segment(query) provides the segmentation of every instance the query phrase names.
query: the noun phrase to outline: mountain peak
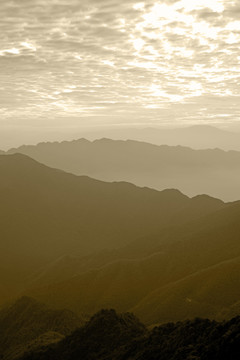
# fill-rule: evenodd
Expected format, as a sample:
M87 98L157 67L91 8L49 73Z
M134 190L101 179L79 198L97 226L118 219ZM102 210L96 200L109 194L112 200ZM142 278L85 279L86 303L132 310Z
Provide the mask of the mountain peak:
M38 302L38 301L31 297L27 296L23 296L17 300L14 304L13 306L19 310L30 306L41 307L41 308L45 306L44 305Z
M139 331L137 330L143 331L145 328L143 324L141 324L134 314L130 313L125 313L119 314L113 309L102 309L94 315L91 318L87 325L88 328L92 330L100 328L111 327L119 326L122 330L131 328L132 330Z
M140 323L138 319L133 315L128 313L122 314L118 314L114 309L106 309L100 311L92 317L86 325L76 330L60 344L62 353L68 352L69 344L71 345L67 359L76 359L80 358L87 359L95 359L102 358L103 355L113 351L129 342L130 341L143 335L146 333L146 329L144 325ZM92 352L95 357L91 357ZM49 353L46 354L48 357Z

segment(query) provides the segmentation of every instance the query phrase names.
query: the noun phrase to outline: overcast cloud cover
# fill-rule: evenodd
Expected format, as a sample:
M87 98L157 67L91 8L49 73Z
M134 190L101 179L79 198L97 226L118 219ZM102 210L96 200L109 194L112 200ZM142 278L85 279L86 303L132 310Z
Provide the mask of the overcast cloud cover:
M229 124L239 121L240 83L240 0L182 0L178 1L170 0L137 2L133 0L122 1L110 0L0 0L0 12L1 16L0 29L0 129L26 128L68 128L81 126L134 125L182 125L200 123Z

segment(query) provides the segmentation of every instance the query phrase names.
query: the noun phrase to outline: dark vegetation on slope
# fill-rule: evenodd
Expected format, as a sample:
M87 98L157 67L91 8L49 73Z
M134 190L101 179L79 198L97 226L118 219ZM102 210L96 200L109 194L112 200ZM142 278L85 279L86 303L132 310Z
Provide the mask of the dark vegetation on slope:
M118 314L113 310L102 310L91 318L89 322L84 326L77 330L55 345L44 347L39 352L31 352L22 357L21 360L131 360L155 360L159 359L164 360L208 359L215 360L238 360L240 355L240 317L235 318L227 322L218 323L218 322L205 319L198 319L175 323L170 323L157 327L152 330L147 330L132 314Z
M40 345L55 342L60 340L64 337L83 324L84 320L69 310L53 310L31 298L27 297L22 297L14 303L3 308L0 312L0 358L3 359L10 360L24 353L29 348L36 348Z

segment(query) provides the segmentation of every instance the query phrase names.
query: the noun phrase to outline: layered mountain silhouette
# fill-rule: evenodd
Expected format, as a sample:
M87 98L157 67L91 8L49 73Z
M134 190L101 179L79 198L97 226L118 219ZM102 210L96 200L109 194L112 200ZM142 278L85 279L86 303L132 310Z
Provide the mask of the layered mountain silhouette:
M139 186L146 186L160 190L168 188L175 188L190 196L201 194L207 194L227 201L240 200L240 152L232 151L227 152L219 149L197 150L179 146L159 146L130 140L124 141L105 139L91 141L80 139L75 141L58 143L42 143L35 146L23 146L17 149L12 149L7 153L23 153L46 165L78 175L85 175L105 181L125 181L133 183Z
M104 138L109 138L117 140L125 140L129 139L146 142L158 145L178 146L179 145L189 147L196 149L209 149L220 148L226 150L235 150L240 151L240 135L239 131L232 131L229 129L223 129L216 126L199 124L190 126L165 128L167 127L145 127L137 128L125 127L109 128L105 127L93 128L87 130L74 128L74 130L66 132L64 131L44 132L35 131L29 132L25 132L17 130L6 131L2 130L0 136L0 143L1 150L9 149L11 147L17 147L23 144L36 144L42 141L59 141L70 140L78 138L85 138L89 140L92 140Z
M196 125L178 128L160 128L148 127L139 129L133 128L110 130L104 130L92 133L84 134L82 136L90 140L102 137L106 137L118 140L122 139L123 140L131 139L150 143L160 145L178 146L179 145L193 148L194 149L211 149L218 148L226 150L240 150L240 133L221 129L211 125L200 125Z
M149 127L140 129L118 129L115 131L105 131L103 136L115 139L132 139L151 143L159 145L165 144L166 145L175 146L179 145L189 147L196 149L211 149L218 148L226 150L240 150L239 140L240 138L240 133L221 129L211 125L195 125L191 126L178 128L153 128ZM93 140L93 137L89 134L89 138ZM94 134L96 139L97 133Z
M93 140L103 138L109 138L117 140L125 140L129 139L146 142L158 145L183 146L190 147L196 149L209 149L220 148L226 150L235 150L240 151L240 133L235 131L227 130L210 125L203 125L202 124L189 126L165 128L167 127L144 127L139 128L123 127L112 128L102 127L86 130L74 128L74 131L62 132L64 131L45 132L33 131L29 133L17 130L6 131L2 130L0 136L0 146L2 150L20 146L24 143L27 144L36 144L42 141L59 141L70 140L78 138L85 138L89 140Z
M227 319L238 314L240 293L239 272L240 244L239 240L240 226L239 221L240 203L226 203L205 195L189 198L177 190L158 191L122 182L107 183L84 176L78 176L47 167L22 154L0 156L0 184L1 198L0 211L1 241L1 286L4 292L1 299L2 303L12 296L23 293L45 303L50 307L56 309L68 308L81 316L88 316L103 308L114 308L119 312L134 311L147 325L182 320L198 316L220 319ZM63 334L51 328L48 333L41 333L39 342L36 337L30 339L29 347L37 347L39 343L58 341Z
M196 149L208 149L220 148L226 150L240 150L239 141L240 133L221 129L215 126L209 125L195 125L183 127L166 128L162 127L128 128L102 129L88 131L74 132L73 136L83 137L91 140L103 138L103 137L118 140L125 140L129 139L146 142L159 145L163 145L178 146L178 145L190 147Z
M46 167L22 155L0 156L0 163L1 177L0 181L1 191L1 226L3 239L1 253L11 252L11 256L20 252L24 256L35 252L39 255L43 253L55 257L59 254L72 253L93 250L100 248L120 246L141 235L151 232L172 220L173 216L189 206L193 201L176 190L159 192L149 189L141 189L127 183L115 183L111 184L91 179L87 177L79 177ZM222 203L215 200L216 208L222 207Z
M0 185L1 197L0 212L1 244L0 255L1 265L4 270L4 278L8 279L8 290L11 294L11 285L21 287L21 282L23 278L29 277L29 273L62 255L82 255L95 251L108 248L120 248L140 237L156 232L160 229L175 224L183 223L228 206L221 201L205 196L191 199L176 190L166 190L161 192L145 188L140 188L128 183L107 183L89 178L85 176L77 176L47 167L21 154L0 156Z
M80 318L69 310L52 310L33 299L26 297L22 297L14 303L3 308L0 312L0 359L9 360L17 358L23 355L27 351L35 349L35 350L42 346L57 342L61 340L67 335L71 334L75 329L84 324L84 320Z
M189 359L237 360L240 354L239 345L240 317L236 317L230 321L220 323L204 319L197 319L189 321L175 323L170 323L157 327L152 330L147 330L138 320L134 315L127 313L119 314L112 310L102 310L93 316L86 325L78 329L57 344L44 347L40 350L27 352L21 359L28 360L75 360L79 359L86 360L126 360L130 359L143 360L164 359L162 360Z

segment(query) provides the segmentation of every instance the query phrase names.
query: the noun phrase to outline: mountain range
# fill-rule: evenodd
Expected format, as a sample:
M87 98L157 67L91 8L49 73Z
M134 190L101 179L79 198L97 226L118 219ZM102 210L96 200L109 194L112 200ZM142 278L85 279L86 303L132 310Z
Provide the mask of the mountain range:
M141 236L151 233L167 225L189 220L226 206L222 201L208 197L202 196L203 206L198 197L190 199L177 190L158 191L147 188L141 188L125 182L118 182L108 183L92 179L85 176L77 176L45 166L23 155L16 154L9 156L0 156L0 166L1 176L0 181L1 201L0 212L1 216L0 221L2 233L1 252L6 257L8 253L11 257L28 255L29 251L33 257L34 252L39 256L43 253L49 257L63 255L67 253L83 254L91 250L120 247Z
M131 140L126 141L105 139L91 141L80 139L75 141L58 143L41 143L35 146L22 146L16 149L9 150L6 154L22 153L48 166L78 175L86 175L104 181L126 181L142 187L147 186L161 191L167 188L174 188L191 197L201 194L206 194L227 201L234 201L240 199L240 152L234 151L224 151L219 149L195 150L180 146L154 145Z
M175 146L179 145L193 148L194 149L210 149L219 148L225 150L240 150L240 133L236 131L231 131L231 129L225 129L210 125L200 125L176 127L143 127L139 128L127 127L117 127L113 128L101 127L87 130L83 128L79 129L75 128L66 132L65 129L62 131L49 131L41 132L40 129L34 130L27 132L18 128L9 130L3 128L0 134L0 148L3 150L13 147L17 147L24 143L26 144L37 143L44 141L57 141L70 140L78 138L85 138L89 140L104 138L109 138L117 140L125 140L130 139L160 145L164 145Z
M1 198L0 211L1 241L1 286L6 294L0 299L2 303L11 297L15 297L20 293L30 296L54 309L67 308L81 316L90 316L102 308L114 308L119 312L134 311L144 323L149 325L172 321L178 321L199 316L222 320L238 312L240 295L239 272L240 244L239 239L240 227L239 222L240 202L228 203L204 195L190 198L176 190L157 191L123 182L107 183L84 176L78 176L45 166L24 155L0 155L0 180Z
M79 137L84 137L90 140L97 139L105 137L117 140L125 140L129 139L146 142L158 145L178 146L179 145L193 148L194 149L211 149L218 148L226 150L240 150L240 133L227 130L210 125L202 125L200 124L191 126L167 128L161 127L130 128L104 129L100 129L97 131L79 132Z
M0 155L0 193L1 197L0 212L1 241L0 248L0 258L2 270L1 281L2 292L0 301L5 301L15 290L19 291L26 281L30 281L33 273L42 267L62 256L69 255L76 255L81 256L104 249L111 249L123 247L138 238L156 232L160 229L171 225L186 222L227 206L222 201L204 196L191 199L176 190L166 190L161 192L146 188L140 188L125 182L108 183L92 179L85 176L77 176L47 167L24 155Z

